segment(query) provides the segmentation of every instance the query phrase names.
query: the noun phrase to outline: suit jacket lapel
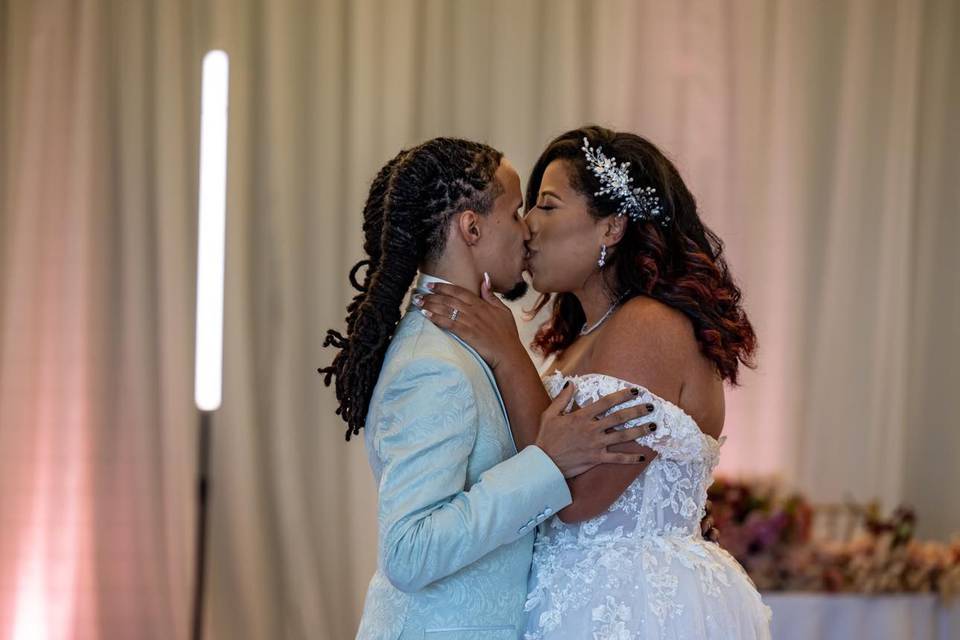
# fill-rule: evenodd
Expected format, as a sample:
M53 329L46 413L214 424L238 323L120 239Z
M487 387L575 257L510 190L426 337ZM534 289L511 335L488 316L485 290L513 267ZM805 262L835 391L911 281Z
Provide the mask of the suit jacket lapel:
M441 329L444 333L452 338L461 345L476 359L487 378L494 392L500 407L509 434L515 450L517 450L516 444L510 426L509 417L506 409L493 372L477 351L466 342L451 332ZM419 314L419 309L412 304L408 306L407 313L415 312ZM423 321L430 322L425 317Z
M449 331L444 331L460 344L477 360L492 386L499 404L505 421L509 427L509 417L506 409L494 375L490 368L477 351L472 348L468 343Z

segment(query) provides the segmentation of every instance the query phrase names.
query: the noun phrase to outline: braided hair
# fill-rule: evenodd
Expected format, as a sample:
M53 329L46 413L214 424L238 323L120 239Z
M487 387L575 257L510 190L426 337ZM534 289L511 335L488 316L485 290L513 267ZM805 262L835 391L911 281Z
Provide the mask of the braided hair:
M337 414L347 423L346 436L347 441L364 426L369 402L378 378L385 354L401 315L400 306L421 265L439 257L444 250L448 224L455 214L470 209L482 215L489 212L503 188L495 178L503 153L483 144L455 138L435 138L398 154L379 171L372 183L363 211L364 252L368 255L352 267L348 276L351 284L358 292L347 307L346 336L330 328L323 344L339 350L330 366L318 369L328 387L336 377ZM366 268L362 284L357 279L359 271Z

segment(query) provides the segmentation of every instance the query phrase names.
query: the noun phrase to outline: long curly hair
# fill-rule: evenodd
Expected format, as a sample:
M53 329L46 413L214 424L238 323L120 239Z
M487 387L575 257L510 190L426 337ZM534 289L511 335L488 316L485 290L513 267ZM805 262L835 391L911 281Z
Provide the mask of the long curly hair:
M337 414L347 423L346 440L358 434L366 419L369 401L378 378L385 354L401 316L400 306L422 263L440 257L444 248L448 224L454 214L469 209L482 215L489 212L502 189L495 177L503 153L483 144L455 138L435 138L398 154L380 169L373 181L363 210L364 258L353 266L348 275L350 283L358 292L347 307L346 336L334 329L329 329L323 346L339 350L330 366L318 369L328 387L336 379ZM365 269L363 282L357 281L360 269Z
M756 336L741 303L742 292L734 282L724 258L722 240L700 220L696 202L673 164L649 141L633 133L617 132L599 126L586 126L563 134L552 141L537 160L527 185L526 201L529 209L536 203L545 169L554 160L565 160L572 187L586 198L590 215L600 220L617 213L617 202L606 196L593 195L602 188L596 176L588 169L582 149L584 137L592 147L601 146L605 155L614 157L618 163L629 162L635 187L655 187L668 222L665 227L658 221L629 221L622 239L610 252L604 269L610 272L605 279L614 297L648 296L684 313L691 321L702 353L712 361L722 379L737 385L739 365L755 368ZM545 356L562 351L576 339L585 320L583 309L573 293L562 293L555 296L543 293L535 304L531 315L535 314L553 299L552 316L538 328L531 347Z

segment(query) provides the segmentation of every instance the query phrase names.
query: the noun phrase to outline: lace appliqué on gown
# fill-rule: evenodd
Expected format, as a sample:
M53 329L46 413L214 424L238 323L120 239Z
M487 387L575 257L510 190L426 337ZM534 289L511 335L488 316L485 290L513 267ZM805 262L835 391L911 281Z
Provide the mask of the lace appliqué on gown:
M706 492L724 439L716 440L702 432L693 419L680 408L640 387L639 397L610 411L641 403L654 404L655 412L628 424L656 422L658 429L636 440L659 454L605 513L582 523L567 525L555 517L541 525L535 546L530 591L525 608L530 613L525 640L560 638L626 639L648 638L769 638L770 613L743 569L724 549L702 539L700 524L705 512ZM598 373L566 378L557 372L545 380L551 398L556 396L568 378L578 385L574 400L581 406L634 384Z

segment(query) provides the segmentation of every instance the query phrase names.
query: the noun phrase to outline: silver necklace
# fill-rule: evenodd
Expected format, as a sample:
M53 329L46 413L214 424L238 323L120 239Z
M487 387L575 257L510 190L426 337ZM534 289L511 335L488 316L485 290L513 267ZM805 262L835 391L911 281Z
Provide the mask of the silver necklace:
M587 326L585 322L580 331L580 336L584 336L592 332L600 326L612 313L619 305L626 294L622 295L616 300L602 317L592 325Z

